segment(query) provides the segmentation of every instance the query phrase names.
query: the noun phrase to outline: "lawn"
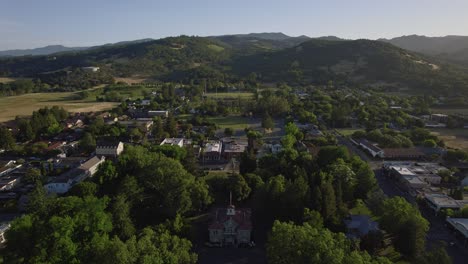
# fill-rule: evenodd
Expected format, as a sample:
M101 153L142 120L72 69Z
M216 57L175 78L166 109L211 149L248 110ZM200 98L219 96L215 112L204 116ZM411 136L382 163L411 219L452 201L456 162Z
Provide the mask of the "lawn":
M225 117L208 117L207 120L211 122L213 122L218 126L223 129L225 128L240 129L244 129L250 126L250 119L245 117L237 116L227 116Z
M338 132L344 136L351 136L354 132L359 131L363 131L363 129L336 129Z
M0 98L0 122L1 122L13 119L17 116L24 116L31 115L33 111L46 106L50 107L56 105L62 107L71 112L84 112L108 110L114 107L118 103L104 102L97 102L93 100L78 100L77 96L77 92L58 92L56 93L34 93L15 96L4 97Z
M432 134L436 135L445 142L446 146L450 148L468 150L468 129L458 128L459 129L437 128L433 128L435 129L431 129Z
M238 98L245 99L252 99L254 98L254 94L250 92L222 92L218 93L208 93L205 95L209 98L218 99L234 99Z

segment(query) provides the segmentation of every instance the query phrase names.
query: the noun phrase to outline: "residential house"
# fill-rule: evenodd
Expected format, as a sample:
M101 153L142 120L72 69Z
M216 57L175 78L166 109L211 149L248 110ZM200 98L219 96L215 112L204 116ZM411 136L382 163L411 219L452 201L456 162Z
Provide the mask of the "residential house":
M15 170L21 167L23 165L19 164L16 164L16 161L12 160L10 160L4 161L0 160L0 176L6 175Z
M350 215L347 219L343 220L347 230L346 234L346 238L347 237L351 239L358 239L369 234L371 232L376 232L380 231L378 223L372 220L371 220L370 216L366 215Z
M209 236L209 241L223 246L237 245L242 244L247 244L251 242L252 223L251 222L251 210L247 208L241 209L236 209L234 205L230 204L227 208L215 208L213 214L213 222L208 226Z
M0 191L8 191L12 189L17 185L19 184L21 180L21 176L20 175L8 174L10 175L2 176L0 179Z
M96 147L96 156L102 156L115 158L119 156L123 151L124 149L124 145L121 141L117 141L98 140Z

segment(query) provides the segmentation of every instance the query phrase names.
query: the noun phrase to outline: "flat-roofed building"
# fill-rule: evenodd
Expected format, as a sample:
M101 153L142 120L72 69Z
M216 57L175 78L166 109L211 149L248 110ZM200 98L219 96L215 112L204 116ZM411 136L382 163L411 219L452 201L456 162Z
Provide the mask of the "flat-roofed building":
M205 143L202 153L202 157L204 161L216 161L221 159L222 147L223 145L221 141L209 141Z
M432 208L437 214L440 210L447 209L459 210L461 206L460 205L455 199L444 194L427 194L426 196L425 194L425 199L430 208Z
M159 144L161 145L165 145L176 146L183 147L184 145L184 138L166 138Z
M463 242L465 246L468 244L468 218L452 218L448 217L446 221L449 227L458 234L458 236L462 237L464 242Z

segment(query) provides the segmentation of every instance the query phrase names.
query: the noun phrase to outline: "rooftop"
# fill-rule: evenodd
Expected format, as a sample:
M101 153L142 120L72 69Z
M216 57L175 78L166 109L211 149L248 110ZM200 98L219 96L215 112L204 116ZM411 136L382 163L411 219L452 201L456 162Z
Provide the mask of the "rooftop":
M435 205L439 207L458 208L460 207L459 203L454 199L444 194L428 194L424 197Z
M468 218L447 218L447 222L449 223L455 228L459 231L467 238L468 238Z
M102 162L102 160L96 156L94 156L94 157L88 160L79 167L79 168L84 170L88 170L98 164Z
M204 152L221 152L221 149L222 145L220 141L210 141L205 144Z
M166 138L159 144L162 145L171 145L171 146L183 144L184 138Z

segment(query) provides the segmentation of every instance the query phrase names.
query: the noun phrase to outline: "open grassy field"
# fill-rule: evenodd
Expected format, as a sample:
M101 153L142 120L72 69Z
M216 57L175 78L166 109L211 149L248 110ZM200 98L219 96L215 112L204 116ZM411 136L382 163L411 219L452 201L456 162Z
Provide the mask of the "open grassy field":
M208 93L205 95L209 98L218 99L234 99L238 98L245 99L252 99L254 98L254 94L250 92L224 92L220 93Z
M457 129L439 128L435 128L430 130L435 135L436 135L445 142L446 146L450 148L468 150L468 129L463 129L461 128Z
M16 78L4 77L0 77L0 83L9 83L17 80L24 79L28 79L26 78Z
M350 129L344 128L342 129L336 129L338 132L344 136L349 136L353 134L354 132L359 131L363 131L363 129Z
M93 100L78 100L76 92L64 92L60 93L34 93L17 96L4 97L0 98L0 122L7 121L13 119L17 116L24 116L31 115L33 111L46 106L51 107L55 105L62 107L71 112L81 112L100 111L113 108L118 103L104 102L97 102Z
M211 117L207 118L209 122L213 122L218 126L223 129L225 128L240 129L244 129L248 127L249 127L250 123L251 123L249 118L238 116L228 116L224 117Z

